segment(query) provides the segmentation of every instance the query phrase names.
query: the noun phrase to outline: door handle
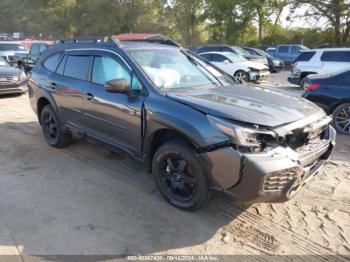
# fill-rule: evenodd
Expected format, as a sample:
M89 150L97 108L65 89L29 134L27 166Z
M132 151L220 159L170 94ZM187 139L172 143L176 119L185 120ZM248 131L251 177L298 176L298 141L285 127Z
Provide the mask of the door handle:
M53 90L57 89L57 84L53 82L50 83L50 88Z
M86 99L86 100L90 101L94 100L94 96L90 93L88 93L85 95Z

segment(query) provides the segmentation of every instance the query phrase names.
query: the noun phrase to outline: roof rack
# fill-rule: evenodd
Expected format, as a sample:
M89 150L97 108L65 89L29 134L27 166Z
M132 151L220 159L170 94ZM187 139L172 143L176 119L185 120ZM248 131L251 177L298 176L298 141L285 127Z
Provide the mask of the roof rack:
M83 37L67 39L60 39L56 41L56 44L70 44L89 43L97 43L113 45L118 47L122 47L123 46L117 37L113 36L111 37Z

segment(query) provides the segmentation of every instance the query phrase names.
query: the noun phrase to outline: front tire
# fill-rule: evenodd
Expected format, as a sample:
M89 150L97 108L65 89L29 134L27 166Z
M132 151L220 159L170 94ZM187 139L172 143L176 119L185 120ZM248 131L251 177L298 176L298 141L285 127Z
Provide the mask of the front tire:
M46 105L41 111L40 120L42 127L43 133L46 140L49 145L56 148L61 148L67 146L70 142L71 138L70 134L64 132L61 127L59 119L56 113L50 105Z
M193 211L201 208L207 203L209 196L209 190L207 178L200 164L195 155L193 148L182 140L174 140L164 144L158 149L153 158L152 167L152 171L158 189L167 201L175 207L188 211Z
M238 70L240 71L235 72L234 76L240 83L244 83L249 81L249 74L246 72L242 70Z
M338 132L345 135L350 135L350 103L343 103L333 110L333 124L337 131Z

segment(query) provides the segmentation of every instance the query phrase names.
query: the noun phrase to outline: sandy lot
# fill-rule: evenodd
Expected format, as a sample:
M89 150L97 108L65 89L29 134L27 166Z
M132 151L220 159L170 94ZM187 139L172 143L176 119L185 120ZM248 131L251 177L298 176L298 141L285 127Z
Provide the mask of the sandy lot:
M53 149L46 144L36 118L29 105L28 98L24 96L0 97L0 255L24 255L21 259L26 260L26 255L88 255L167 254L216 254L267 255L271 254L306 255L331 255L333 260L340 259L339 254L350 256L350 137L338 136L337 145L331 161L321 173L292 200L283 204L257 204L250 206L238 205L220 196L215 196L208 207L195 213L188 213L178 210L167 204L156 190L152 180L144 171L143 167L124 156L110 153L98 146L78 140L67 148L60 150ZM258 259L269 261L270 257L262 257ZM287 88L277 83L276 88ZM290 88L295 93L301 92L296 89ZM278 82L277 75L273 81ZM319 257L318 261L327 259Z

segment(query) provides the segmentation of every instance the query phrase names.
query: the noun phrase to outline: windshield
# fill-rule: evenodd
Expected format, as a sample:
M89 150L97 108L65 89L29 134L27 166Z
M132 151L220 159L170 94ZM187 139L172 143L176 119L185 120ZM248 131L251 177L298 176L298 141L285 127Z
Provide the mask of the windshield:
M242 62L247 61L247 59L239 55L232 53L226 52L223 54L233 62Z
M11 66L7 63L8 62L1 57L0 58L0 67L6 67Z
M129 51L130 54L137 63L156 86L158 89L163 90L187 88L197 87L202 88L208 88L220 86L226 86L234 84L233 80L214 68L208 63L178 49L153 49L151 50L133 50Z
M254 50L258 55L268 58L272 58L269 54L264 51L260 49L254 49Z
M242 48L237 46L232 46L232 48L237 54L242 56L246 55L250 55L250 53Z
M25 49L22 45L18 44L0 44L0 51L25 51Z

